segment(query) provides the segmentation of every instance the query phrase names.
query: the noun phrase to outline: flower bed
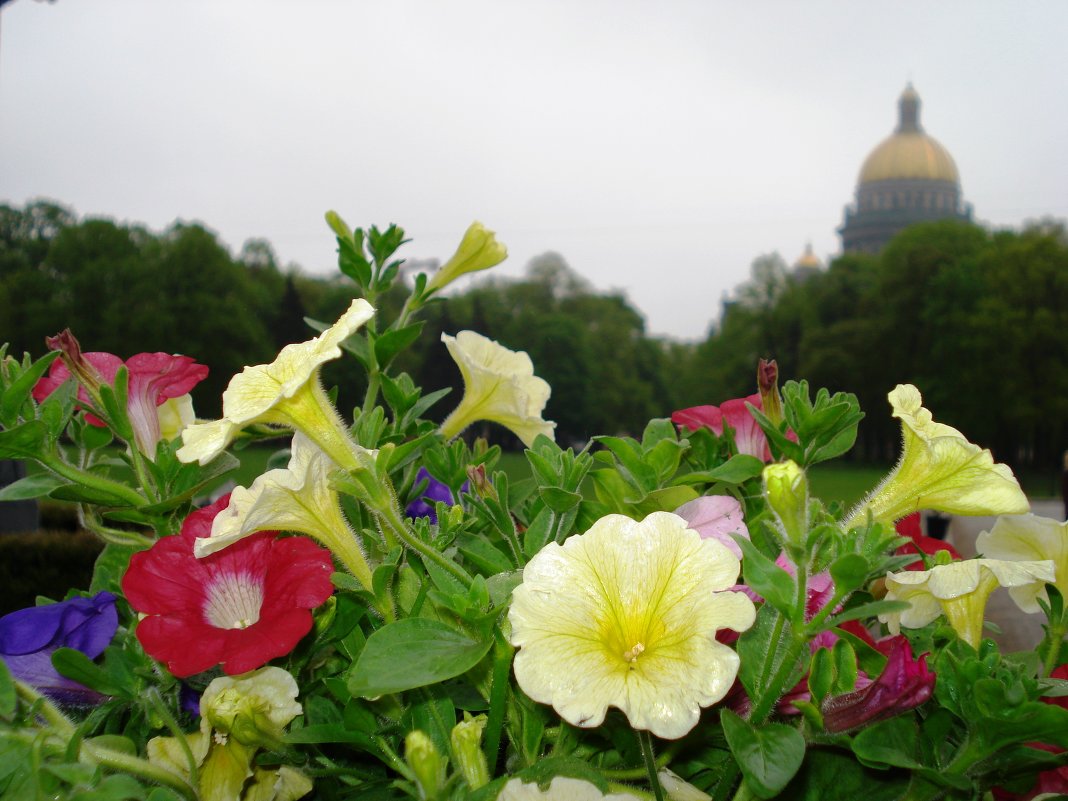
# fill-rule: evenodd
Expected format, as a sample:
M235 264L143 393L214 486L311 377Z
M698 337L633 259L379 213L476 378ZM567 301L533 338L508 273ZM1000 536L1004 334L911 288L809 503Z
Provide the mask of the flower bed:
M951 427L935 422L915 387L900 384L887 398L903 433L902 459L871 495L849 510L810 497L806 470L849 451L862 415L853 396L779 381L773 362L759 364L754 395L653 419L639 438L602 435L579 452L557 446L543 412L551 391L527 356L466 330L442 338L466 385L462 399L419 388L390 365L420 334L419 312L458 276L498 264L506 254L491 232L475 223L452 258L432 276L418 275L397 318L378 319L375 301L398 282L401 229L355 231L331 213L341 269L363 295L312 340L284 347L272 364L249 366L228 384L219 420L196 420L187 393L207 372L190 356L86 354L70 331L56 336L43 357L0 355L0 458L35 460L41 470L0 493L76 502L84 525L104 542L88 586L0 619L0 791L5 798L287 801L291 799L474 799L1027 798L1068 789L1067 658L1068 528L1034 516L1012 472ZM985 600L1004 587L1025 613L1045 615L1046 635L1030 652L1004 654L983 633ZM917 530L919 511L1003 516L978 542L981 557L967 560ZM276 439L289 455L253 481L209 505L201 495L236 465L231 446ZM369 375L366 399L345 421L318 377L323 364L342 357L357 359ZM522 481L495 470L500 448L460 436L476 420L501 424L522 440L530 470Z

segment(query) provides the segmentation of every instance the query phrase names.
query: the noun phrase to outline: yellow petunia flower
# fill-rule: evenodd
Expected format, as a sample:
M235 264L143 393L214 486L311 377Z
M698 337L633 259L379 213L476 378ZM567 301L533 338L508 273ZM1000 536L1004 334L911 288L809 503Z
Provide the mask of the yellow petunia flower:
M337 412L326 395L319 378L320 368L326 362L341 356L340 344L373 316L374 310L366 300L356 299L335 324L310 341L285 346L271 364L247 367L239 374L233 377L223 395L223 417L219 420L188 427L183 433L183 446L176 454L181 461L206 464L222 452L242 428L257 423L278 425L303 431L341 467L351 470L360 467L361 450L348 436Z
M961 638L976 649L980 643L987 599L996 587L1018 588L1041 587L1044 583L1054 581L1054 567L1052 561L1006 561L991 559L972 559L938 566L926 571L908 571L886 574L887 600L903 600L910 604L910 609L878 616L881 622L887 623L892 633L897 634L902 626L909 628L922 628L943 614Z
M518 685L535 701L552 705L560 716L577 727L600 726L610 705L623 710L633 727L670 739L682 737L697 723L701 709L721 699L732 685L739 666L738 654L715 640L717 629L745 630L752 625L756 613L752 601L742 593L726 591L737 581L741 562L725 546L713 539L703 539L676 515L657 511L639 523L621 515L606 515L584 534L570 537L563 544L549 543L525 566L522 583L515 589L509 614L512 644L519 648L513 665Z
M261 530L285 530L307 534L329 548L367 589L371 590L371 571L357 538L342 513L338 493L331 488L329 474L335 467L333 461L299 430L293 438L290 462L286 469L275 469L258 476L249 488L238 487L233 490L228 507L214 518L210 537L196 539L194 554L199 558L206 556Z
M1063 596L1068 598L1068 523L1029 514L1025 515L1000 517L990 531L979 533L976 542L977 551L988 558L1015 561L1051 560L1054 566L1055 578L1052 582ZM1010 595L1022 611L1034 613L1041 611L1036 598L1046 598L1045 588L1037 585L1027 585L1010 589Z
M991 452L971 443L956 429L934 421L930 412L923 407L920 392L913 385L898 385L888 396L894 415L902 421L903 449L900 461L887 477L850 515L845 524L846 528L863 524L869 511L876 521L891 523L919 510L928 509L963 515L1021 514L1029 511L1029 503L1009 467L994 462Z
M541 415L552 391L546 381L534 375L532 363L527 353L511 351L498 343L472 331L461 331L454 337L443 334L441 338L461 371L465 386L464 397L459 405L442 424L440 432L447 440L455 437L475 421L484 420L499 423L515 433L528 448L537 436L542 433L552 439L555 423L543 420Z

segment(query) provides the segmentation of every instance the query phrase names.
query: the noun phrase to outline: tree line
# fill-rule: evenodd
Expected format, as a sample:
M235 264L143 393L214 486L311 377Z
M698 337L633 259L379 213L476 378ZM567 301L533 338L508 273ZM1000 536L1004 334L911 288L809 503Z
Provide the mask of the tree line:
M868 416L861 427L857 456L878 461L893 459L899 438L896 421L889 419L885 394L899 382L915 383L939 421L955 426L1012 465L1054 468L1068 442L1068 237L1062 224L1041 223L1015 233L946 221L920 225L902 232L879 256L844 254L822 271L791 271L776 253L755 259L750 280L737 288L703 342L680 343L647 335L642 317L623 293L596 291L553 252L534 259L521 279L486 278L427 310L424 333L398 363L427 391L447 386L461 392L460 374L440 342L440 335L470 327L514 349L526 350L553 391L545 416L557 422L560 442L580 442L597 433L640 433L647 419L667 416L676 409L754 393L758 358L777 358L782 376L857 394ZM80 218L63 205L39 200L18 208L0 204L0 342L10 342L12 352L42 353L44 337L70 326L87 350L105 350L125 357L142 350L190 354L212 369L195 397L200 415L215 415L228 379L246 365L269 361L281 346L309 338L305 317L333 321L357 292L346 277L319 278L279 264L267 240L251 240L235 255L201 224L176 223L161 233L104 219ZM324 380L339 387L342 409L362 398L362 376L353 360L341 360L324 372ZM387 296L379 301L388 308L404 299Z

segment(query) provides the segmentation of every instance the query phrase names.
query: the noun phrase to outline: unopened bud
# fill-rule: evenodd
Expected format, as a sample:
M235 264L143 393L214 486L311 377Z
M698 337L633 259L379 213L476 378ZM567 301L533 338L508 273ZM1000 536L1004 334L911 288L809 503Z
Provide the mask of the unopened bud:
M46 345L50 350L59 351L61 359L69 371L84 388L93 400L99 404L99 391L102 384L106 383L103 378L93 365L84 358L78 341L68 327L55 336L46 337L45 341Z
M758 364L757 375L758 390L762 401L762 410L765 415L773 424L778 425L784 418L782 401L778 386L778 368L775 360L760 359Z
M345 221L340 216L337 212L331 210L326 212L325 217L327 223L337 238L346 240L350 242L353 240L353 233L351 229Z
M419 789L420 797L424 801L432 801L437 798L445 782L447 761L437 750L430 738L422 730L413 730L405 737L405 760L412 771Z
M442 288L465 274L488 269L502 262L507 256L507 248L497 240L495 233L487 229L479 222L474 222L469 226L455 254L434 274L427 287L428 292Z
M450 735L450 742L459 771L471 789L475 790L488 783L490 779L486 759L481 748L482 733L488 721L485 715L471 716L465 712L465 719L453 728Z
M498 496L495 488L487 475L484 463L474 466L468 466L466 471L472 489L475 495L481 498L490 498L496 500Z
M788 546L799 547L803 545L807 531L807 481L804 470L791 460L769 465L763 470L764 494L768 504L778 517Z

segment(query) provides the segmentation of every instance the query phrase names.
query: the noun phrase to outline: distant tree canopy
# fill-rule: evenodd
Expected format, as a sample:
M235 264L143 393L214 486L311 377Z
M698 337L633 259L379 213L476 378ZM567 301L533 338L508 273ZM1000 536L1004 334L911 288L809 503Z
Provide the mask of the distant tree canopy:
M754 393L757 358L777 358L781 376L856 393L868 415L861 428L858 456L885 461L897 453L898 425L889 416L885 394L897 383L915 382L939 421L958 427L1009 464L1056 467L1068 442L1068 241L1063 224L1044 222L1018 232L993 232L953 221L920 225L904 231L878 256L845 254L818 273L793 274L777 253L760 256L707 340L692 345L647 336L642 317L622 293L595 291L554 252L537 257L518 281L490 277L427 309L424 333L397 364L427 391L451 385L455 392L430 413L444 416L462 391L459 371L439 339L467 327L531 355L536 371L553 387L546 416L558 423L558 440L570 444L600 433L640 433L647 420L686 407ZM179 222L160 233L103 219L78 219L70 209L38 200L21 209L0 205L0 342L10 342L14 353L43 353L45 337L69 326L87 350L107 350L123 357L154 350L188 354L209 365L212 374L196 394L201 415L218 414L222 389L245 365L269 361L281 346L312 335L303 318L334 320L357 291L348 278L314 278L279 266L269 242L250 239L235 258L207 227ZM340 360L323 370L326 383L337 386L342 410L362 399L363 377L354 360ZM405 300L401 290L378 300L387 316Z
M779 282L765 260L754 264L753 281L738 292L739 301L728 305L715 332L697 348L695 372L704 377L708 397L735 396L752 385L752 365L758 357L776 357L783 377L807 378L812 384L856 393L868 415L861 428L860 455L876 459L892 458L899 442L898 424L889 418L886 393L898 383L916 383L938 420L963 430L971 440L993 449L998 459L1016 465L1042 465L1054 470L1068 442L1068 236L1062 224L1040 223L1019 232L991 231L956 221L917 225L899 234L880 256L847 254L835 259L825 271Z

